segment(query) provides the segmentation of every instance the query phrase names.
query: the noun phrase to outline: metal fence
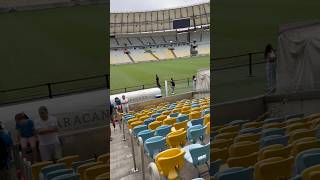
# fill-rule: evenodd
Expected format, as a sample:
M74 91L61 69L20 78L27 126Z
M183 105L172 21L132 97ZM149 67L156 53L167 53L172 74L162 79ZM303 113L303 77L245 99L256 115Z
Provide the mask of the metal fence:
M43 98L52 98L56 96L66 95L76 93L84 92L101 89L110 88L110 76L106 74L104 75L94 76L82 78L63 81L56 82L52 82L40 84L26 87L2 90L0 90L0 104L12 103L31 100Z
M248 67L248 76L253 76L253 71L254 65L262 64L266 63L265 59L264 58L264 52L260 51L258 52L250 52L243 54L231 56L215 58L211 58L211 71L220 71L225 70L242 67Z

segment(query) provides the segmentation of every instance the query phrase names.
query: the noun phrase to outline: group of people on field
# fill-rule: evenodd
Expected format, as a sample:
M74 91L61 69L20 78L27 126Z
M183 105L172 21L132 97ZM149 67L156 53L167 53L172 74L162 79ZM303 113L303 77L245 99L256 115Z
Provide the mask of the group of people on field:
M172 77L170 80L171 92L172 95L176 94L174 93L175 89L175 85L176 85L174 80L173 79ZM193 76L192 78L193 90L196 90L196 84L197 80L196 76ZM156 84L158 88L161 88L160 80L158 75L156 73L156 79L155 77L156 81Z
M16 114L14 118L15 122L16 136L15 140L15 144L18 145L22 153L23 157L32 162L56 160L62 157L60 142L58 138L58 125L57 118L53 116L49 115L47 107L41 106L38 110L39 117L33 121L26 113L23 112ZM1 122L0 125L0 139L1 153L0 151L1 160L0 164L1 172L0 174L5 176L6 175L12 161L12 151L14 147L14 141L9 131L6 131Z

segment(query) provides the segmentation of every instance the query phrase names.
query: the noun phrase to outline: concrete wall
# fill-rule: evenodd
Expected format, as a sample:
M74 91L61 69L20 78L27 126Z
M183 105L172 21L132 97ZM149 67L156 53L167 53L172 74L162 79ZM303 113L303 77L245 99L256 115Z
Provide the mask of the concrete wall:
M234 120L252 120L256 118L260 115L264 113L266 109L265 109L263 96L257 96L259 97L255 97L246 99L242 99L234 101L229 101L224 103L214 104L211 108L211 121L213 125L222 125L230 122Z
M272 112L274 116L282 116L290 114L303 113L307 115L314 113L319 113L320 111L320 91L313 91L311 92L303 92L291 94L283 95L274 95L266 96L265 99L266 105L268 109Z
M100 155L98 154L106 153L109 148L107 148L107 132L110 120L109 113L107 110L107 103L109 99L107 90L98 90L100 91L95 91L58 97L51 99L45 99L33 101L17 104L13 104L0 107L0 121L2 121L6 129L9 130L15 137L15 124L14 117L16 113L24 112L31 118L36 121L39 117L37 111L39 107L43 105L48 107L49 113L54 116L57 117L59 126L59 137L62 144L62 150L65 155L74 154L79 154L82 159L86 159L90 158L95 154Z

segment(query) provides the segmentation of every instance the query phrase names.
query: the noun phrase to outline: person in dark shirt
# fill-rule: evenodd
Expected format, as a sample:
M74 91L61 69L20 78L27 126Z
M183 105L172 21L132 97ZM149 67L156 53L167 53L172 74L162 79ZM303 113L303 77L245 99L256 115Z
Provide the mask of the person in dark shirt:
M174 95L175 85L175 81L173 79L172 77L170 82L171 84L172 93L170 94Z
M156 73L156 83L158 88L161 88L161 85L160 84L158 75Z

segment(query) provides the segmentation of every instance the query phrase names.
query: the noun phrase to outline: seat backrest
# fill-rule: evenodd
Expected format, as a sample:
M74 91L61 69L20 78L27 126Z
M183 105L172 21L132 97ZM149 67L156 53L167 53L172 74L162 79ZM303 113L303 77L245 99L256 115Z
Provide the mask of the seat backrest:
M292 175L293 162L293 158L291 157L284 159L285 158L275 157L273 158L271 158L260 161L255 165L255 178L261 180L281 179L289 179Z
M137 136L138 133L144 130L147 130L148 129L147 125L142 124L144 125L139 125L134 127L132 130L133 135L136 136Z
M197 118L199 119L194 119L190 121L192 125L192 126L199 125L203 125L204 119L205 118Z
M246 168L237 167L235 168L231 168L227 170L217 173L214 177L215 180L252 180L254 179L253 176L254 169L252 167Z
M167 144L172 148L177 147L183 147L186 143L186 136L187 132L185 130L181 129L176 131L175 131L168 134L166 140Z
M247 154L249 155L239 156L229 157L227 161L228 166L231 167L248 167L252 166L257 162L258 156L258 152L253 152L255 153Z
M230 157L243 156L259 151L259 142L258 142L242 141L244 142L235 143L231 145L229 149L229 153Z
M230 126L224 127L218 130L219 133L234 133L239 131L241 127L240 125L232 125L234 126Z
M181 121L183 122L176 123L172 126L177 130L183 129L186 130L187 129L187 125L188 121Z
M189 115L182 115L177 118L177 122L180 122L184 121L189 120Z
M42 161L44 162L39 162L34 164L31 166L32 176L34 180L39 180L39 175L41 171L42 168L49 165L53 163L52 161Z
M235 137L235 142L241 142L246 141L255 142L260 140L261 134L257 133L258 134L245 134L239 135Z
M66 174L64 175L58 176L52 179L53 180L80 180L80 176L77 174Z
M175 122L176 124L176 118L169 117L171 118L165 118L167 119L163 120L163 125L171 125L172 126Z
M56 163L58 164L54 164L48 165L46 166L41 169L41 174L44 176L42 177L46 177L48 173L58 170L63 169L67 169L66 164L64 163Z
M107 161L110 161L110 154L108 153L104 154L103 154L99 156L98 156L97 160L98 162L102 162L106 164L110 162Z
M241 129L239 132L239 134L254 133L258 133L262 131L262 128L243 128L245 129Z
M68 168L72 168L72 163L76 161L79 161L80 158L79 155L68 155L70 156L66 156L58 160L57 159L57 163L65 163L67 167Z
M108 168L106 164L102 164L104 165L99 165L92 167L89 168L85 170L84 175L85 173L84 178L85 176L84 180L95 180L95 178L101 174L106 173L108 170Z
M192 143L196 143L199 140L203 142L205 137L205 132L207 127L205 126L203 126L199 125L199 128L194 128L190 129L189 127L188 132L188 138Z
M266 129L262 131L262 137L265 137L273 135L285 135L285 129L283 128L268 128L270 129Z
M77 161L72 163L72 169L76 172L78 167L84 164L88 163L95 162L95 158L90 158L92 159L88 159L83 161Z
M155 121L155 118L147 118L149 119L144 120L144 124L148 126L151 122Z
M155 155L160 152L164 150L165 148L166 138L161 136L155 136L153 137L152 137L146 140L144 144L145 149L151 158L154 158Z
M176 148L172 148L167 150L166 150L158 154L155 160L156 164L159 169L161 173L169 179L173 180L178 178L178 171L182 169L184 165L184 157L185 151L182 149Z
M168 125L161 125L163 126L159 126L155 131L155 135L157 136L161 136L166 137L169 132L170 134L172 126Z
M281 144L285 146L288 144L288 140L289 138L288 136L276 135L270 135L272 136L268 136L261 139L261 144L260 144L262 148L265 147L269 146L270 145L277 144Z
M319 179L320 165L316 165L305 169L302 173L302 179L305 180L317 180Z
M69 174L73 174L73 170L71 169L62 169L54 171L53 171L47 174L45 179L48 180L52 180L52 179L61 175Z
M81 179L84 179L85 177L85 173L84 175L85 170L91 167L92 167L103 164L102 162L92 162L88 163L81 165L77 168L77 172L80 176Z
M318 156L320 152L320 148L313 148L306 150L299 153L298 153L295 159L295 172L296 174L300 174L303 170L311 166L311 165L316 165L316 163L320 164L319 158ZM315 160L319 161L314 164L314 160ZM314 154L314 159L313 159L309 157L313 157ZM312 156L307 156L310 155ZM307 160L309 161L306 161Z
M194 165L200 165L204 164L209 161L210 161L210 144L206 144L206 145L196 148L193 148L189 150Z
M150 130L154 130L158 127L161 126L162 122L156 121L152 122L148 125L148 127Z
M151 130L147 129L149 130L145 130L138 133L138 137L141 137L143 141L143 142L147 139L154 136L154 132L155 131Z

